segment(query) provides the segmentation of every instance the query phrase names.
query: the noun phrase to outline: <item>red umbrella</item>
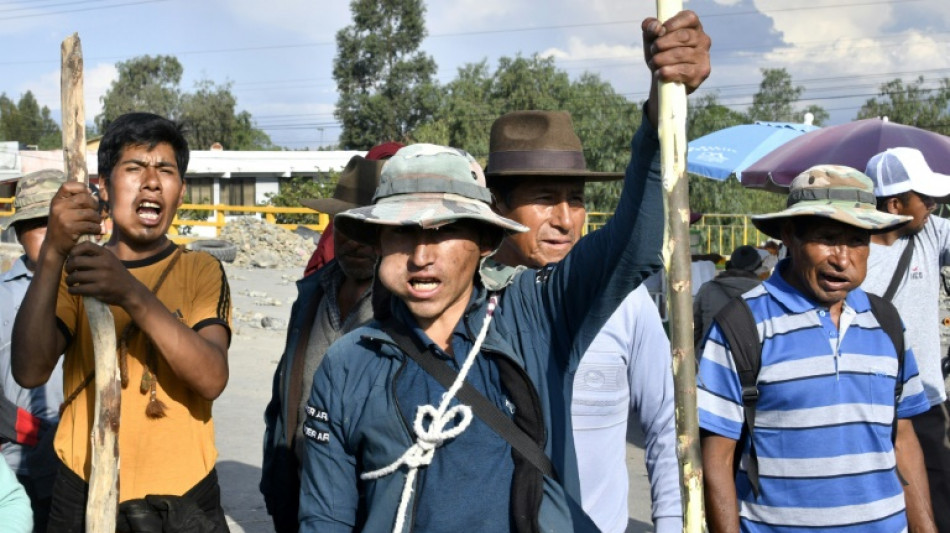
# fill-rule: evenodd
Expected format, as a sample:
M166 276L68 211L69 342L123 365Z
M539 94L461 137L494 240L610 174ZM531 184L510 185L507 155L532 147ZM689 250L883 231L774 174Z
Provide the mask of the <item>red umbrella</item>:
M823 164L837 164L849 166L864 171L869 159L878 153L890 148L903 147L913 147L921 151L934 172L950 174L950 137L911 126L903 125L879 119L865 119L841 125L823 128L805 134L784 144L746 168L741 174L741 181L744 186L762 188L784 193L788 185L798 174L814 165Z

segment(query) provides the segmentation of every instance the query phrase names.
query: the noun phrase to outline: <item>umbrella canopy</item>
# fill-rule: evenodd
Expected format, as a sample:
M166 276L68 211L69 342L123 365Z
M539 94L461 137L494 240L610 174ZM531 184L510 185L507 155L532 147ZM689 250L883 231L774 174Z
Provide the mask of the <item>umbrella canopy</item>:
M899 124L879 119L866 119L821 129L805 134L781 146L746 168L741 174L741 181L744 186L763 188L784 193L792 180L800 173L814 165L823 164L836 164L849 166L864 171L871 157L890 148L903 147L912 147L920 150L928 163L935 172L950 174L950 137L914 127Z
M687 168L689 172L719 180L723 180L734 174L740 175L745 168L771 151L805 133L819 128L813 125L778 122L757 122L753 124L739 125L719 130L689 142L688 147Z

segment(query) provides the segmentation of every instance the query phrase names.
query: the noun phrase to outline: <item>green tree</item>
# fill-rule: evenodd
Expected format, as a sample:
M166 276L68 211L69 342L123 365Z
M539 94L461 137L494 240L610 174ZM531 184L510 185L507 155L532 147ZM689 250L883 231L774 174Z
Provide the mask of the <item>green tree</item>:
M251 115L246 111L237 112L237 101L231 90L233 84L229 82L219 85L208 79L198 81L191 93L180 89L183 68L175 56L140 56L117 64L118 76L102 99L103 111L95 119L99 131L104 131L110 122L122 114L130 112L151 112L182 123L184 127L186 139L192 149L208 149L214 142L219 142L228 150L262 150L275 148L267 134L254 127Z
M760 84L758 92L754 95L752 104L746 114L747 122L761 121L802 122L806 111L814 114L814 123L821 126L828 118L828 114L821 106L813 105L803 110L795 107L795 103L799 100L805 87L793 85L791 76L784 68L774 69L766 68L761 70L763 78Z
M281 183L277 194L267 193L266 205L281 207L302 207L301 201L307 199L327 198L332 196L339 179L339 173L331 171L315 178L305 177L296 177ZM288 224L319 224L319 214L276 214L277 223Z
M943 78L936 89L928 89L924 88L925 79L921 76L906 84L900 79L895 79L881 85L879 98L870 98L858 112L857 119L887 116L889 120L902 124L910 125L944 134L950 134L950 78Z
M25 145L34 145L43 150L54 149L62 146L62 138L61 129L52 118L50 110L47 106L40 107L31 91L28 91L20 97L19 101L15 103L4 93L0 95L0 140L15 141Z
M730 127L747 123L745 115L720 104L718 93L712 92L690 99L687 115L687 136L690 140L698 138L713 132Z
M270 138L263 132L254 128L250 114L246 111L235 114L237 102L231 91L231 82L216 86L211 80L202 80L196 83L194 92L181 94L179 121L184 125L189 144L194 149L207 150L214 142L220 142L227 150L261 150L273 148Z
M597 74L585 73L572 83L567 94L567 101L564 108L571 112L576 132L582 141L586 163L591 170L610 172L624 172L630 157L630 138L639 126L641 115L639 106L617 93L609 83L600 79ZM622 186L621 180L598 182L589 182L585 189L586 201L589 210L613 212L619 199Z
M557 68L553 57L501 57L493 73L484 61L459 67L457 77L444 86L440 106L435 110L433 119L414 130L411 135L413 141L438 143L464 148L485 164L488 156L490 128L493 121L505 113L517 110L563 110L571 113L576 131L583 145L588 169L599 171L623 171L629 158L629 141L640 120L639 107L616 92L611 85L594 74L586 73L573 82L564 71ZM619 197L620 182L591 182L586 189L588 208L592 211L612 211Z
M419 125L431 119L439 100L439 89L434 79L436 65L432 57L417 50L427 33L423 17L425 10L422 0L352 0L350 6L354 23L336 33L337 55L334 61L333 76L337 84L339 95L334 116L343 124L339 145L346 149L367 149L383 140L406 140L409 133Z
M131 112L151 112L173 120L179 120L181 100L181 92L179 86L184 69L175 56L150 56L146 55L133 58L116 64L118 75L102 98L103 110L95 119L99 131L104 131L111 122L120 115Z

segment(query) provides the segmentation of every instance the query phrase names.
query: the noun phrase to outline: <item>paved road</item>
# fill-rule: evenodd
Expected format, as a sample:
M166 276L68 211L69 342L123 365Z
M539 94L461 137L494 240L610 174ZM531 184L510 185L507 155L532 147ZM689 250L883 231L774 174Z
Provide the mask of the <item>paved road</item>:
M271 533L273 529L258 488L260 476L263 412L270 395L272 374L284 345L284 331L255 328L237 322L230 350L230 381L224 393L213 405L219 456L217 465L222 491L223 504L232 533ZM245 316L254 313L287 320L295 295L295 287L291 281L298 271L229 269L228 273L236 315ZM630 503L631 517L627 532L638 533L652 531L650 516L650 493L643 462L642 439L637 429L628 436L628 463L631 481ZM269 300L282 302L281 306L259 304Z

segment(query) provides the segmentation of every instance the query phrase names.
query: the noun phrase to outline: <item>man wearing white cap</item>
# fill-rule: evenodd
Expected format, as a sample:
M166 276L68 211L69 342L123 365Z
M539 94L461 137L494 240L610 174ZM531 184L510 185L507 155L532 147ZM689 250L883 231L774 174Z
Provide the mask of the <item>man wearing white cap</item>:
M933 172L920 151L912 148L893 148L874 156L868 163L866 173L874 182L874 190L880 211L914 217L909 223L897 229L872 236L867 278L862 286L866 291L889 297L899 311L906 326L906 335L918 362L920 374L931 410L911 418L925 457L935 518L939 531L950 531L950 444L948 440L948 405L941 365L939 329L939 308L940 267L950 264L950 222L942 218L929 216L936 206L935 199L950 196L950 177ZM901 261L906 252L907 259Z

